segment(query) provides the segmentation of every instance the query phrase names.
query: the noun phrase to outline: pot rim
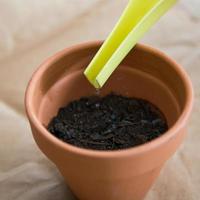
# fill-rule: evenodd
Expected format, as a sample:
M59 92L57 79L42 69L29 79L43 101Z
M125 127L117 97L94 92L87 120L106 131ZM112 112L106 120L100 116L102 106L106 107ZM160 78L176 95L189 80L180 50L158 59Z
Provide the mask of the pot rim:
M189 77L182 67L175 61L159 50L144 44L137 44L135 48L137 48L159 57L167 61L177 72L181 78L183 82L186 92L186 102L182 112L175 124L166 132L164 134L153 140L144 144L134 147L126 149L105 151L80 148L67 143L57 138L50 133L42 124L37 117L33 110L31 103L31 99L33 95L33 91L37 81L41 78L41 76L49 66L56 62L64 56L65 56L70 52L76 52L82 49L90 48L100 46L102 43L102 41L92 41L83 43L69 47L64 49L52 56L46 59L38 68L33 74L28 84L25 95L25 107L27 115L31 123L38 129L38 133L41 134L51 143L66 151L68 151L74 154L78 154L84 156L103 158L123 157L141 154L146 152L157 148L174 137L175 137L176 133L183 128L187 121L191 112L193 105L193 101L194 97L192 84Z

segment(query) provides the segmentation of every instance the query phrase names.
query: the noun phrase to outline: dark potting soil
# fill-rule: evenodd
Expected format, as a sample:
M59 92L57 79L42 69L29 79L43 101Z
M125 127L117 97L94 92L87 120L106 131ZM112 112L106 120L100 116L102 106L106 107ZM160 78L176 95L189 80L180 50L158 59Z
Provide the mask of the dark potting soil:
M70 103L65 107L60 109L56 117L52 119L48 126L49 131L58 138L70 144L83 148L101 150L115 150L133 147L150 141L158 137L165 132L168 128L165 118L159 110L152 104L145 100L134 98L130 98L114 94L110 94L102 98L98 96L85 97Z

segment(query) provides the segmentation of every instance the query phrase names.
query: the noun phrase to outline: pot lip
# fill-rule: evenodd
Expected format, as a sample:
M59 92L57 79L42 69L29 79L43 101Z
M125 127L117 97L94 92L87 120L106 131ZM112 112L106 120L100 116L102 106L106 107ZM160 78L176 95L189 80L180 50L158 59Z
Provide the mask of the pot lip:
M189 77L183 68L175 61L164 53L159 50L144 44L138 44L134 47L159 57L165 60L172 66L173 66L181 78L184 84L186 91L186 101L185 105L181 114L176 122L169 130L159 137L151 141L141 145L136 146L131 148L113 151L105 151L88 149L80 148L64 142L52 135L42 124L36 116L33 110L31 103L31 98L33 95L34 86L45 70L51 65L70 52L75 52L81 49L94 48L101 45L103 41L91 41L89 42L83 43L69 47L64 49L52 56L46 59L38 68L33 74L28 84L25 95L25 105L26 113L30 121L36 128L40 134L41 134L51 143L65 151L66 151L83 156L101 158L106 158L123 157L137 155L142 154L146 152L157 148L175 137L175 133L182 129L187 121L189 117L192 110L194 97L193 87Z

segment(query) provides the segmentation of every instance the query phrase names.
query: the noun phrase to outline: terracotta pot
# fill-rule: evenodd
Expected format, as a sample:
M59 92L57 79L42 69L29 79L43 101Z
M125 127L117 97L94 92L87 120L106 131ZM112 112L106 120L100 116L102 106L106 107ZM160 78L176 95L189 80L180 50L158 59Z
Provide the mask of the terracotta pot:
M139 97L148 100L159 107L166 117L170 128L167 132L160 137L146 144L125 150L115 151L98 151L79 148L63 142L49 133L45 127L52 117L56 115L58 108L65 105L70 101L80 97L95 94L95 90L89 83L83 75L83 71L97 51L102 42L91 42L89 43L77 45L63 50L45 61L34 74L27 88L25 101L27 113L35 140L39 147L48 158L53 161L60 171L66 181L67 184L78 198L82 200L139 200L143 199L158 175L165 162L172 156L185 137L187 123L191 112L193 101L193 91L191 83L188 77L181 66L159 51L143 45L137 45L124 60L117 69L101 91L101 95L105 95L111 91L125 95Z

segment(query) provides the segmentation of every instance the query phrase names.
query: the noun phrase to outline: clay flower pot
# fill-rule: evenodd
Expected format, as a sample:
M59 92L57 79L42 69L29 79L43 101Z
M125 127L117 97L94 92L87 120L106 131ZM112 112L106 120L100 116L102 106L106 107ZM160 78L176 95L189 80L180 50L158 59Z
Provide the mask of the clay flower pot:
M191 83L188 77L181 66L159 51L143 45L138 45L133 49L114 73L101 91L102 96L112 91L124 95L138 97L148 100L159 107L166 117L170 128L166 133L150 142L130 149L115 151L98 151L79 148L63 142L55 137L45 128L52 117L56 115L58 108L65 105L70 101L83 96L92 95L96 92L83 75L83 71L97 51L102 42L91 42L89 43L77 45L63 50L45 61L34 74L27 88L25 102L27 114L29 119L35 141L46 156L56 165L66 181L67 184L78 198L82 200L139 200L143 199L155 180L166 161L171 157L182 142L185 136L187 123L191 112L193 101L193 91Z

